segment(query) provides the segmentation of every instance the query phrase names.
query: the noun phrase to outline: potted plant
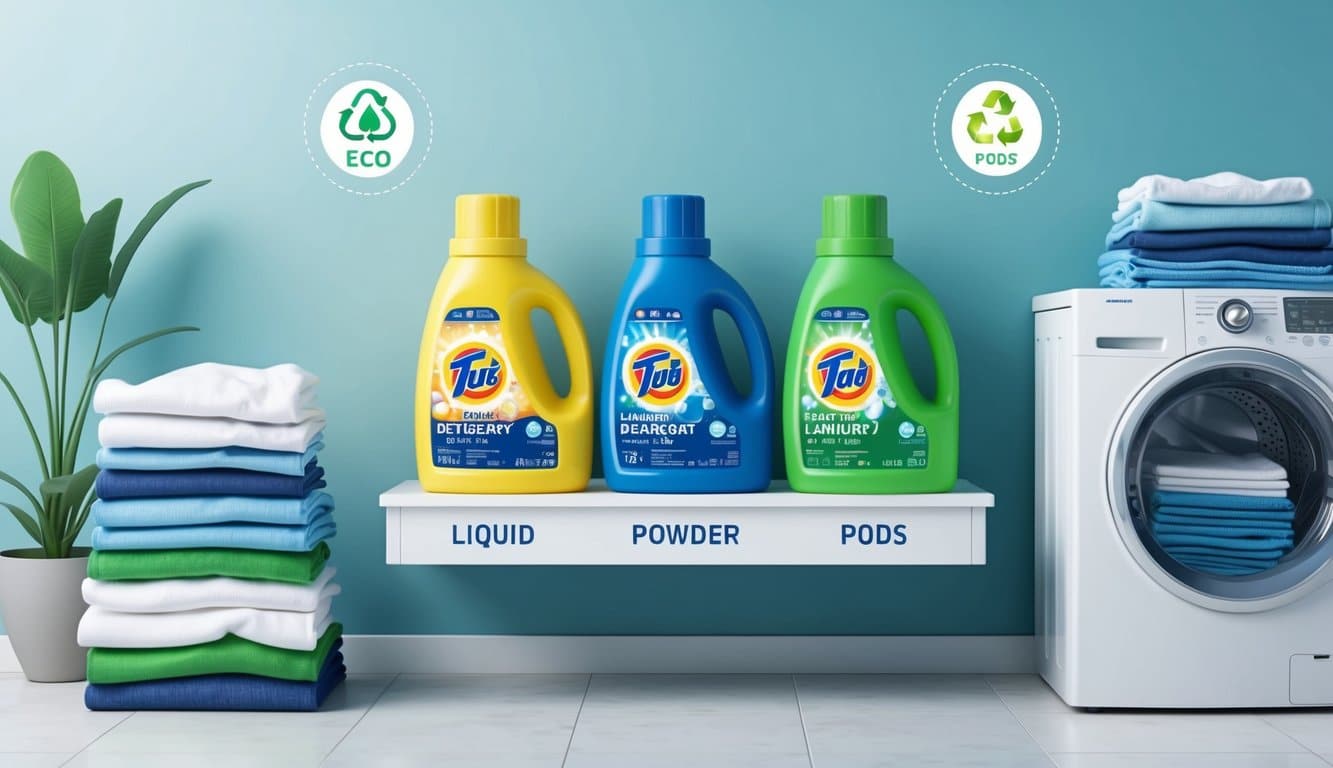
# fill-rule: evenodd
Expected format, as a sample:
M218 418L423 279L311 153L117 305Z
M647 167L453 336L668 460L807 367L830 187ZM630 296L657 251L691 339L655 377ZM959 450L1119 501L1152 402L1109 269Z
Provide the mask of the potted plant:
M11 380L12 369L25 354L6 352L0 359L0 384L13 402L35 452L40 478L35 487L2 470L0 484L17 493L16 502L0 501L39 546L0 552L0 609L15 652L28 679L43 682L83 680L85 673L84 653L76 643L77 625L84 608L80 586L87 570L88 550L73 543L88 518L94 497L95 464L79 467L80 440L90 408L95 385L114 361L129 350L162 336L197 329L183 326L167 328L139 337L103 354L106 324L127 270L139 246L157 221L184 195L209 181L200 181L180 187L155 203L112 258L122 199L114 199L84 220L77 184L69 168L53 154L43 151L32 154L21 167L11 191L11 208L23 254L0 241L0 293L27 337L42 403L30 409ZM100 303L103 307L91 358L86 365L70 359L76 315Z

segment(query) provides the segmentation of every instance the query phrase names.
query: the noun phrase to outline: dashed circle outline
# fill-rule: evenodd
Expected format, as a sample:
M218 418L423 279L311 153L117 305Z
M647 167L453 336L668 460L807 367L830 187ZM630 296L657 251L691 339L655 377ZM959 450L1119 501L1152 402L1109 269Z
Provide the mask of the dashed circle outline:
M1059 151L1061 140L1061 118L1055 98L1044 82L1033 73L1021 67L1003 62L992 62L974 66L957 75L945 86L937 100L932 117L932 142L940 163L953 179L962 186L972 191L989 196L1005 196L1027 189L1043 177L1053 163ZM1052 154L1045 165L1037 175L1019 187L1002 191L992 191L979 188L963 180L950 168L941 151L938 138L938 116L944 97L958 81L975 71L995 67L1007 68L1021 73L1029 77L1041 87L1050 101L1054 112L1056 132Z
M360 196L378 196L388 194L400 188L414 178L429 155L433 144L434 127L432 110L425 95L415 81L405 73L392 66L377 62L363 61L345 65L330 73L320 80L307 97L302 123L303 131L303 139L309 158L323 177L340 190ZM416 91L425 107L428 120L428 138L426 148L414 169L403 179L387 189L375 191L363 191L346 186L330 176L316 158L309 140L309 119L311 103L316 94L330 80L350 69L360 67L377 67L391 71L406 80Z

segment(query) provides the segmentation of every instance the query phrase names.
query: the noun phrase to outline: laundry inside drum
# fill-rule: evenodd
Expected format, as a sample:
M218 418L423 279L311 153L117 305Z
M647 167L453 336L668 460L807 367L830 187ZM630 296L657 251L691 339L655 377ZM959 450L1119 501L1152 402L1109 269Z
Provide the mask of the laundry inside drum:
M1326 563L1330 547L1329 461L1333 432L1327 401L1303 384L1275 371L1237 367L1212 368L1180 381L1150 404L1131 443L1124 478L1135 531L1152 558L1174 578L1203 593L1231 599L1266 597L1298 584Z

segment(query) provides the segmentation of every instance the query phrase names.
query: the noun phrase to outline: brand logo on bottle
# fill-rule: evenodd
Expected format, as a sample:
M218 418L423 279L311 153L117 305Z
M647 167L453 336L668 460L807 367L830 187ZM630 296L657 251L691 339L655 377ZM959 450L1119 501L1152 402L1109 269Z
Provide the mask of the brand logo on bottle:
M688 356L680 346L664 339L653 339L642 343L631 349L625 360L623 370L626 389L639 403L647 407L663 408L675 405L688 395L691 379L691 364Z
M811 355L808 370L811 388L815 396L827 406L842 410L857 410L866 404L874 390L876 374L874 357L868 349L860 343L847 339L834 339L823 344Z
M500 354L493 346L477 341L468 341L445 355L442 370L446 392L450 400L464 406L481 406L487 404L503 391L507 380L506 367Z

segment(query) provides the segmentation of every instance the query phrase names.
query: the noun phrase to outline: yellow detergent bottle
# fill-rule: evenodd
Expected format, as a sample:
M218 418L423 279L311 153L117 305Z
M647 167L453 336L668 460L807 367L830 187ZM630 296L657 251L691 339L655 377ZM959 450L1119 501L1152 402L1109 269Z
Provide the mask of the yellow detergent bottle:
M419 479L425 491L460 493L529 493L578 491L586 487L590 474L593 435L591 365L586 333L571 300L551 279L527 262L527 241L519 236L519 199L507 195L476 194L456 198L456 236L450 240L449 257L433 295L421 343L415 398L415 435ZM564 398L556 394L537 345L531 317L540 308L553 317L570 367L570 391Z

